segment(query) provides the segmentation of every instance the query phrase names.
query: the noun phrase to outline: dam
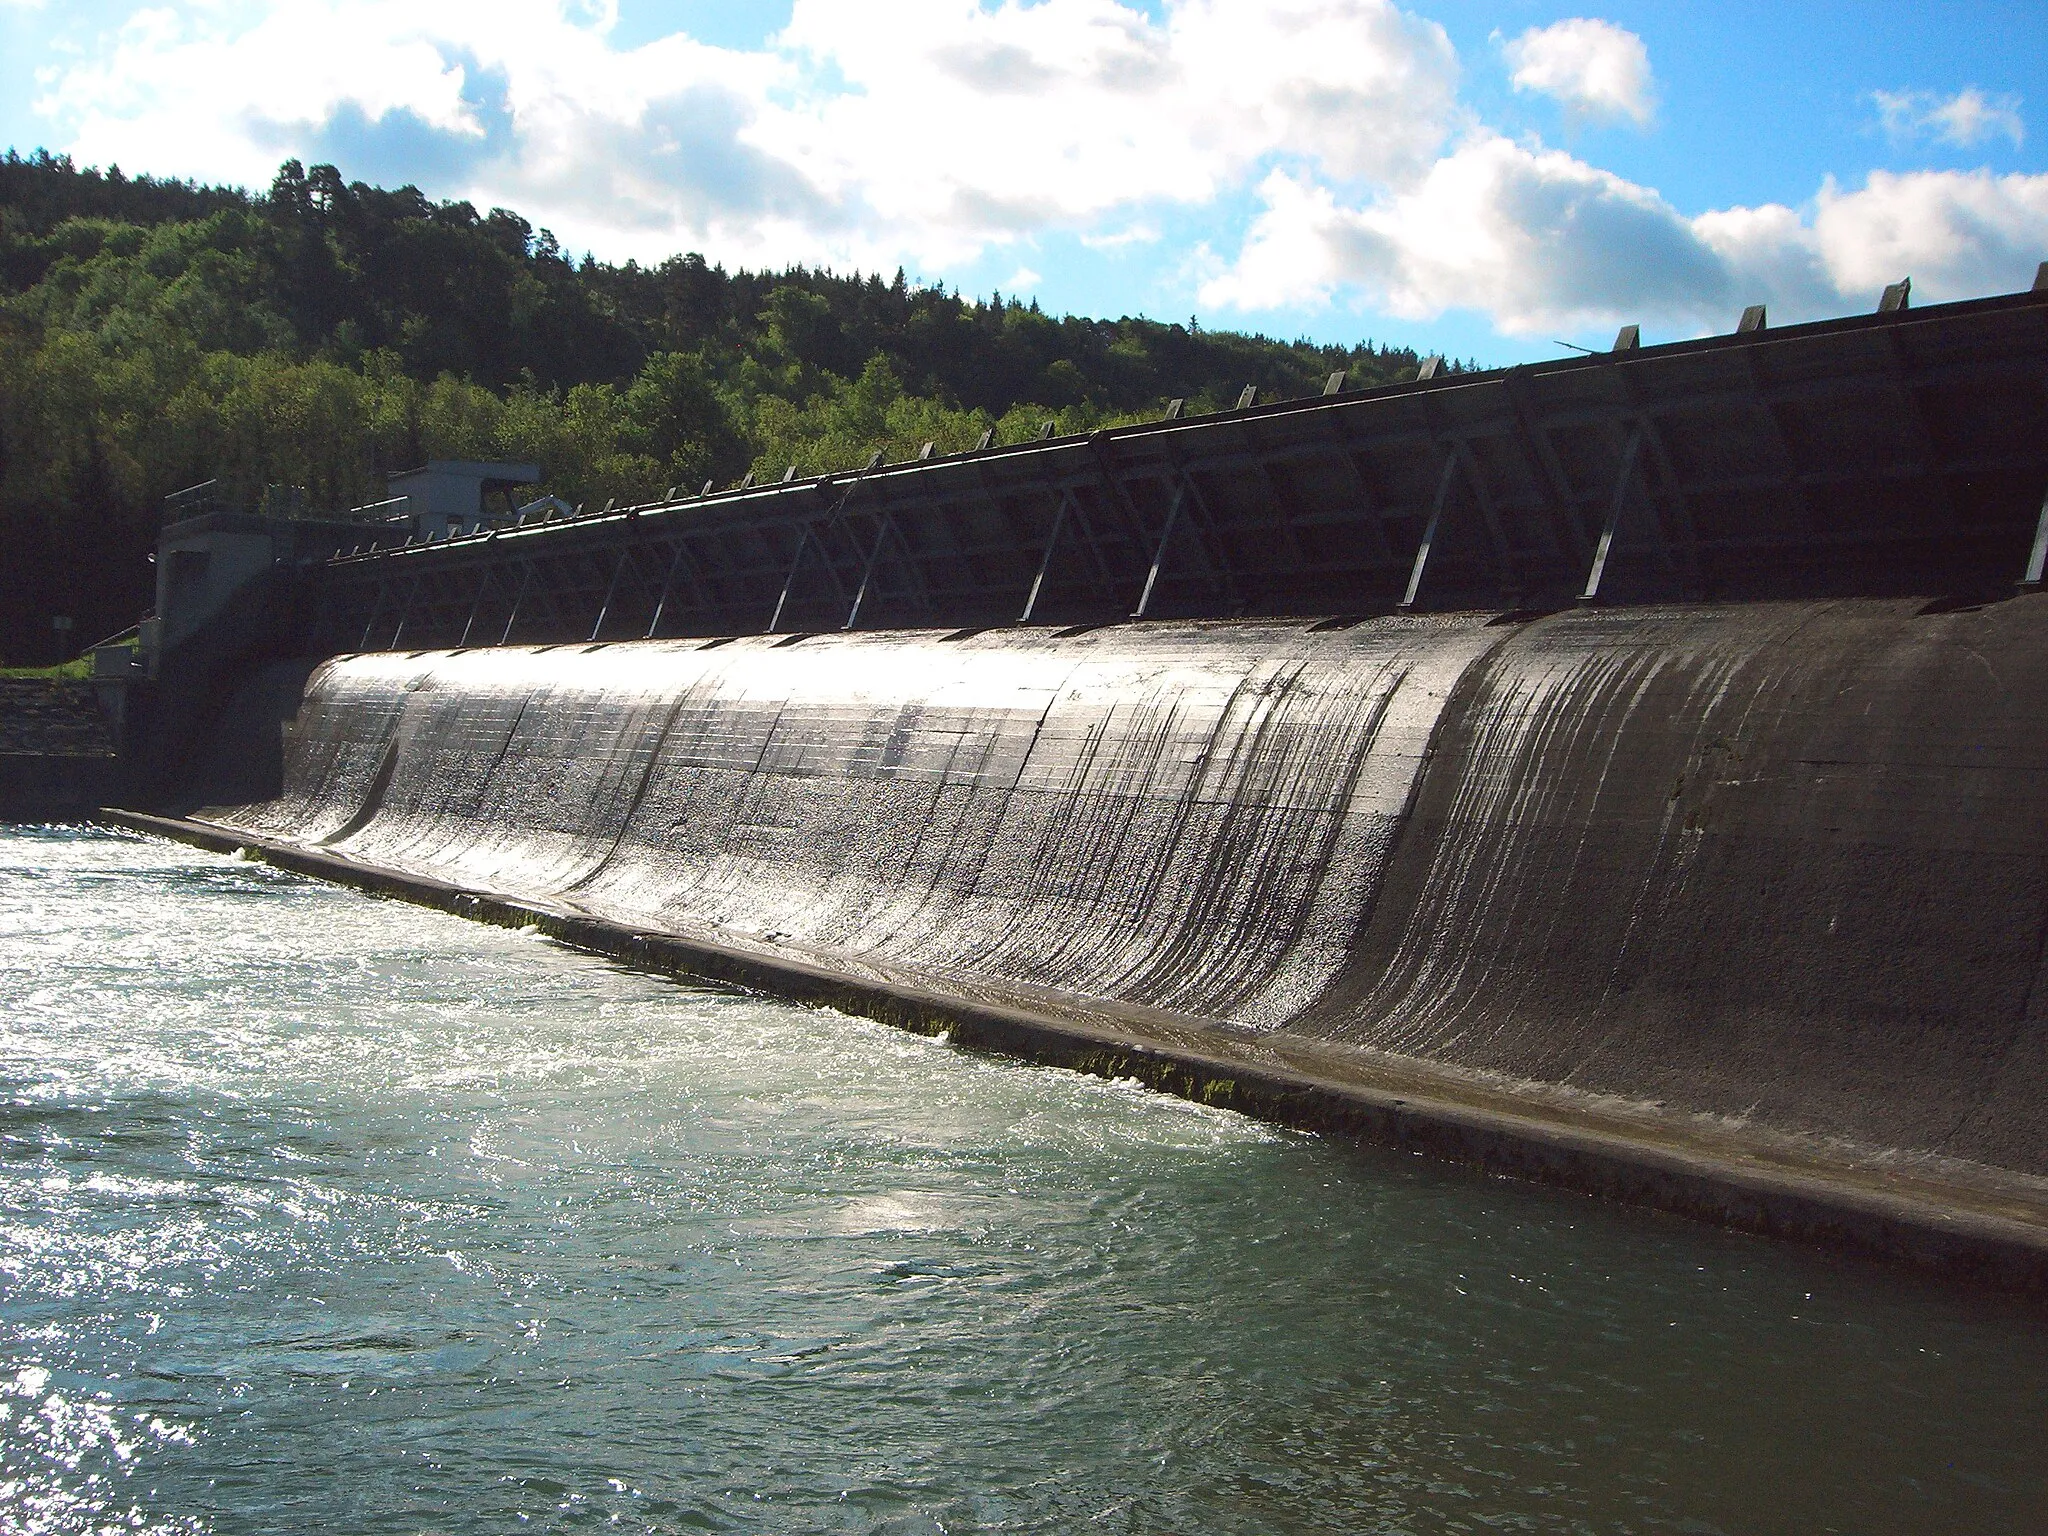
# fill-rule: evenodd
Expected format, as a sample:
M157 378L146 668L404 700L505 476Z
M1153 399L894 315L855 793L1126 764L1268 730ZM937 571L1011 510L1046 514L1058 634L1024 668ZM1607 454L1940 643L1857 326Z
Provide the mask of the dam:
M550 935L643 965L738 984L1482 1167L2039 1292L2048 1281L2048 426L2048 286L1916 311L1901 290L1873 315L1647 348L1627 332L1601 357L1288 402L886 466L449 535L208 515L166 530L150 643L123 665L131 824Z

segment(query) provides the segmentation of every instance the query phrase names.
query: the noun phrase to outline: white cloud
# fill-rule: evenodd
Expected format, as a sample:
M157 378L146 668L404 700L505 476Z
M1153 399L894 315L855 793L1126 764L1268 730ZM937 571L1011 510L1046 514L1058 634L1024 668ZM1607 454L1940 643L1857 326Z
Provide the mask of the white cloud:
M1104 251L1121 251L1135 246L1156 244L1164 235L1155 224L1141 221L1121 229L1103 233L1085 234L1079 237L1081 244L1088 249Z
M1575 113L1590 119L1628 119L1640 126L1649 124L1655 112L1654 85L1647 49L1639 36L1602 19L1572 18L1541 28L1531 28L1504 45L1514 89L1552 95Z
M1856 192L1828 183L1805 212L1777 205L1721 210L1688 219L1656 193L1566 155L1480 132L1459 146L1412 187L1356 207L1294 172L1274 171L1259 190L1264 206L1235 262L1208 277L1200 290L1204 304L1255 311L1322 303L1348 295L1406 318L1427 319L1454 308L1482 309L1505 333L1535 336L1598 322L1647 321L1683 331L1727 327L1743 303L1767 301L1782 320L1872 305L1883 284L1911 274L1917 295L1933 301L2024 287L2048 243L2048 175L1993 177L1983 172L1876 173Z
M796 109L763 121L758 139L843 203L858 200L880 222L903 232L926 260L943 264L1046 225L1089 229L1105 217L1151 203L1206 203L1271 153L1302 157L1337 179L1378 179L1413 174L1440 146L1455 100L1456 59L1440 28L1412 20L1382 0L1180 0L1159 23L1114 0L1007 0L987 10L973 0L892 0L883 26L875 3L799 0L780 44L844 81L848 90L804 100Z
M1805 206L1732 207L1688 217L1652 190L1561 152L1490 132L1458 104L1458 61L1443 31L1380 0L1167 0L1156 17L1127 0L796 0L786 29L759 49L713 48L680 34L620 45L611 0L209 0L183 9L140 9L99 54L48 68L39 105L80 160L262 185L284 156L332 160L368 180L419 179L437 195L510 205L606 257L657 259L686 248L749 266L796 261L946 275L998 251L1035 258L1055 231L1103 252L1159 245L1171 209L1228 210L1249 191L1258 209L1233 256L1222 237L1143 257L1207 305L1253 313L1328 304L1374 305L1409 319L1476 309L1513 334L1620 319L1686 329L1725 326L1741 303L1765 299L1782 318L1860 307L1907 272L1928 299L2019 287L2048 248L2048 178L1955 172L1875 173L1855 191L1827 182ZM1641 39L1606 22L1577 19L1526 32L1506 45L1517 88L1552 93L1578 115L1649 121L1655 88ZM1967 90L1951 98L1898 96L1900 129L1966 140L2021 133L2016 103ZM1005 286L1029 289L1038 277L1020 269Z
M2048 174L1996 176L1981 170L1972 172L1872 173L1863 189L1845 193L1829 181L1817 199L1812 236L1838 293L1863 294L1910 273L1917 293L1931 299L1960 298L2026 287L2038 262L2048 253Z
M1958 147L1970 148L1995 137L2005 137L2017 148L2024 143L2025 129L2018 95L1989 96L1973 85L1949 97L1924 91L1872 92L1884 129L1894 138L1906 140L1929 136Z
M254 12L241 0L196 9L138 11L108 54L57 72L39 107L64 125L79 157L261 183L283 156L332 138L425 130L460 174L439 174L436 189L518 205L609 253L654 256L693 243L742 261L806 259L885 267L901 260L941 271L1050 226L1093 235L1105 221L1135 231L1144 207L1212 201L1267 156L1286 155L1344 182L1414 176L1438 150L1456 110L1456 56L1443 32L1381 0L1173 0L1160 20L1117 0L797 0L787 27L761 51L717 50L677 34L633 49L612 45L613 10L558 0L288 0Z
M283 6L233 36L198 31L168 8L137 11L121 29L108 56L61 71L42 107L74 122L77 147L89 159L102 147L151 145L174 158L247 162L251 125L304 125L324 120L346 99L374 120L402 107L440 131L473 136L481 131L462 95L466 73L414 27L397 25L396 7L384 7L377 35L342 25L327 6Z
M1811 315L1872 306L1884 285L1910 275L1916 300L1943 301L2026 288L2048 245L2048 174L1992 176L1989 172L1878 172L1857 190L1845 190L1830 178L1803 215L1781 205L1710 213L1690 221L1701 242L1720 259L1743 292L1784 304L1791 315Z
M54 72L38 108L70 129L68 146L79 159L262 185L287 153L341 161L393 134L439 172L437 192L510 203L575 230L578 242L619 251L673 250L678 240L720 241L742 256L768 255L783 237L805 239L821 223L816 192L746 143L745 132L789 72L774 56L709 48L678 34L629 51L610 47L611 10L570 0L285 0L256 10L233 4L136 12L104 55Z
M1725 273L1678 213L1653 192L1568 156L1480 132L1442 159L1414 186L1362 206L1345 206L1329 190L1276 171L1260 189L1266 205L1234 266L1202 288L1204 303L1260 310L1320 300L1351 289L1402 318L1429 318L1456 307L1484 308L1507 332L1527 334L1603 319L1620 312L1703 316L1727 304Z

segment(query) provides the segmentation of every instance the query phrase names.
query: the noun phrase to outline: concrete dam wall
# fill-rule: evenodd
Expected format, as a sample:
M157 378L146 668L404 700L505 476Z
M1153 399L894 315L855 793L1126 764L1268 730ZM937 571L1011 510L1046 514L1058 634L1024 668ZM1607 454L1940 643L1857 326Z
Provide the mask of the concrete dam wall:
M1272 621L783 637L355 655L265 674L229 710L259 736L283 717L282 792L198 813L227 833L740 953L1044 1017L1109 1021L1130 1038L1237 1041L1299 1061L1390 1063L1534 1101L1576 1094L1641 1104L1643 1116L1719 1117L1743 1133L1979 1165L2034 1181L2048 1174L2048 730L2048 594L1977 605L1881 599L1378 619L1343 625Z

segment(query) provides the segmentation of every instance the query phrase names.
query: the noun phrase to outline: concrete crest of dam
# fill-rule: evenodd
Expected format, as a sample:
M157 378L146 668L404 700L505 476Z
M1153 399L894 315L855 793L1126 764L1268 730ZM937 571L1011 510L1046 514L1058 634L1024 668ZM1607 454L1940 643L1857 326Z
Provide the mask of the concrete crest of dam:
M1863 599L1302 621L1181 622L941 633L899 631L351 655L265 667L226 706L198 778L212 802L178 821L130 820L502 921L527 922L640 962L727 979L1536 1178L2039 1290L2048 1274L2048 594L1975 603Z

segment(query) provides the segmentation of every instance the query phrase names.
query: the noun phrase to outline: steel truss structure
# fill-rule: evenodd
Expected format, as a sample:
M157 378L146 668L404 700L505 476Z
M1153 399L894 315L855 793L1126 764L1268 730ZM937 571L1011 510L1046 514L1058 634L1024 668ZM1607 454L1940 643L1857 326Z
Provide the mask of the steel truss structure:
M1769 330L1753 310L1738 334L1670 345L1617 352L1237 410L972 452L741 489L438 542L344 553L308 568L307 646L325 652L901 627L1078 626L1146 617L1369 616L1388 612L1832 594L1971 593L2042 579L2048 536L2048 290Z

